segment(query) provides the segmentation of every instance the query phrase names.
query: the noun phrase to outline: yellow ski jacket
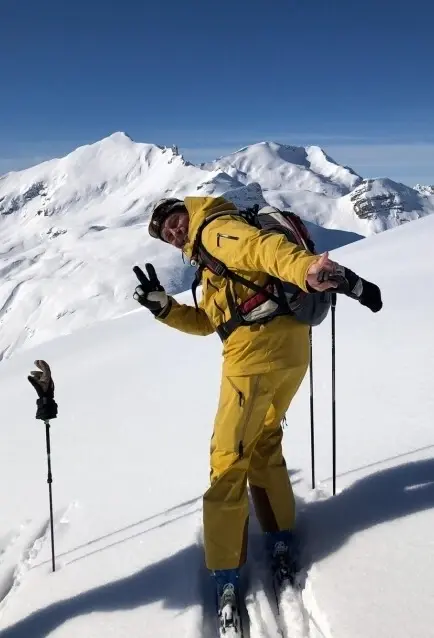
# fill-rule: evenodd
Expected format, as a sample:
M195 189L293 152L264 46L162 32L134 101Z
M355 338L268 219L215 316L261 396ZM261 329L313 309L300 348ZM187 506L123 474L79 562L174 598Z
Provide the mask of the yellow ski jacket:
M237 210L234 205L221 197L185 197L184 202L189 214L189 230L184 252L188 258L192 258L192 250L197 231L202 221L213 213L227 211L228 215L215 220L205 227L202 234L202 242L206 250L236 273L260 286L265 285L269 275L294 284L307 292L306 281L307 270L318 258L299 246L289 242L284 235L257 229L238 217L231 216L231 211ZM309 357L309 326L302 324L290 315L276 317L267 323L238 327L223 343L223 373L229 375L258 374L287 367L307 365ZM157 320L186 333L205 336L213 333L218 325L230 318L225 292L227 280L204 269L202 281L202 297L198 310L192 306L177 303L172 297L170 310ZM232 283L237 302L241 303L252 295L252 290L238 283Z

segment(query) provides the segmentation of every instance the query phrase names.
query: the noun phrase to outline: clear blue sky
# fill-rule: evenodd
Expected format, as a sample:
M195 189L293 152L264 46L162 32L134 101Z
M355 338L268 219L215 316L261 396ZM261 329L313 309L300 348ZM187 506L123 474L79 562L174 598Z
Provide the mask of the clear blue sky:
M341 163L348 164L366 176L385 175L410 183L434 183L434 57L433 40L434 4L431 0L366 0L362 2L347 0L89 0L0 0L0 173L48 157L61 155L81 144L91 142L121 129L137 141L177 145L191 161L209 160L256 141L269 140L299 145L319 144Z

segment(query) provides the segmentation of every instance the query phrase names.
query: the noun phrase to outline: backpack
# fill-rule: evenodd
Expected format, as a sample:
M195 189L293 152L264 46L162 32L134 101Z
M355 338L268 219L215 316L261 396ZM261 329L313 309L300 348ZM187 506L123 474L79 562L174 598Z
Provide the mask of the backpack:
M201 281L203 269L207 268L213 273L226 279L226 295L231 318L219 325L216 330L223 342L239 326L268 322L278 315L293 315L299 322L312 326L318 326L326 317L331 305L331 292L317 292L307 293L295 285L270 276L265 286L260 286L230 270L226 265L208 252L203 245L201 239L203 230L209 223L222 216L238 216L256 228L284 234L290 242L302 246L311 253L315 253L315 245L300 217L291 211L282 211L270 206L262 207L257 206L245 210L227 211L211 214L199 226L193 247L191 264L198 266L192 288L195 305L198 309L196 290ZM241 304L237 304L232 289L231 282L241 284L255 293Z

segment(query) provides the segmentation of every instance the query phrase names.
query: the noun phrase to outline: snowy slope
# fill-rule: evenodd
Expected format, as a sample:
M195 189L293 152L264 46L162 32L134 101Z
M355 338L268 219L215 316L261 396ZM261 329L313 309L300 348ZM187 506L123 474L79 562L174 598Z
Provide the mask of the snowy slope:
M99 320L120 315L133 309L132 292L136 281L131 270L134 264L153 260L164 284L171 293L187 290L192 277L191 267L183 264L179 251L148 238L147 224L152 203L166 195L183 197L188 194L224 194L241 206L268 202L284 209L289 206L309 222L319 250L339 246L434 211L434 200L402 185L385 180L363 180L350 169L338 165L317 147L292 147L266 142L249 147L209 165L194 166L185 160L176 149L133 142L126 134L117 133L97 143L79 148L67 156L0 178L0 359L8 357L22 347L29 347L61 334L66 334Z
M17 354L0 366L0 436L2 440L0 542L0 633L3 638L90 638L187 636L213 638L209 586L202 564L200 495L207 486L209 440L218 397L221 345L215 336L202 338L185 335L158 324L144 309ZM376 316L349 299L339 298L337 313L337 376L338 496L331 498L330 322L314 330L317 490L310 490L309 389L306 381L289 411L284 441L287 459L299 502L299 524L307 573L302 601L285 601L284 618L276 619L256 523L252 520L247 585L247 610L251 620L250 638L274 638L289 616L293 618L285 635L294 638L430 638L434 636L434 558L432 534L434 523L434 468L432 431L434 358L433 301L429 293L434 272L431 256L434 220L431 216L339 249L333 256L383 287L384 310ZM34 358L45 358L53 365L60 418L51 423L58 572L51 574L44 426L34 420L35 394L26 379Z

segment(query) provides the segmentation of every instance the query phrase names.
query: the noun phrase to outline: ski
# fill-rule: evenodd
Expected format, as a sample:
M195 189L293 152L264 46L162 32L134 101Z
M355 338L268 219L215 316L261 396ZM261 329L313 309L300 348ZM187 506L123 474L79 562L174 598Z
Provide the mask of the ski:
M288 545L283 541L278 541L273 548L273 554L270 558L271 560L270 569L271 567L272 584L278 610L279 612L279 603L280 593L288 588L297 589L297 561L294 557L290 560L289 550ZM291 550L294 552L294 545Z
M293 570L294 565L290 565L289 569L287 564L282 565L282 563L277 565L272 566L271 569L272 584L278 612L280 612L279 607L279 603L282 593L289 591L296 593L300 591L301 587L300 583L298 579L299 575L298 572Z
M276 606L277 614L276 618L280 628L281 635L285 638L291 638L292 636L309 635L309 626L304 607L302 597L302 588L296 574L292 574L290 578L281 579L280 576L273 573L273 588Z

